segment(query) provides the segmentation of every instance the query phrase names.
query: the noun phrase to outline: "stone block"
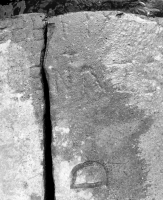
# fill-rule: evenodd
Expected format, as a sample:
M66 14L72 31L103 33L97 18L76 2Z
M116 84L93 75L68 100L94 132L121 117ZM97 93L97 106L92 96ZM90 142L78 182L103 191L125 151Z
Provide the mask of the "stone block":
M21 15L11 19L0 20L0 200L43 200L44 196L43 177L43 148L42 144L43 140L43 107L44 109L43 92L40 71L41 70L40 61L41 51L44 45L43 34L43 28L44 24L42 20L45 16L42 14L30 14L26 15ZM39 25L35 23L37 19L39 21Z
M163 26L157 22L157 19L143 17L130 14L120 14L117 12L83 12L67 14L49 19L48 37L48 51L46 57L46 71L50 89L51 105L51 116L53 131L53 144L52 144L56 200L159 200L163 199L163 87Z

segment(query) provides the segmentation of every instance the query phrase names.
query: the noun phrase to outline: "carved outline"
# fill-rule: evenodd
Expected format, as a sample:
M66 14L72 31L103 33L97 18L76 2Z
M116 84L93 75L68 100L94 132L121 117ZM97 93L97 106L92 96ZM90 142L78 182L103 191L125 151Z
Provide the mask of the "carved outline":
M97 161L86 161L83 163L81 163L77 165L72 169L71 174L71 178L70 189L74 189L83 188L83 189L90 188L100 187L100 186L104 185L108 186L108 178L107 173L108 175L108 170L106 166L104 165L106 164L103 164ZM85 168L85 167L93 165L94 164L98 165L102 166L102 167L104 170L106 174L106 180L104 181L100 181L93 183L87 183L75 184L76 178L77 178L77 174L78 170Z

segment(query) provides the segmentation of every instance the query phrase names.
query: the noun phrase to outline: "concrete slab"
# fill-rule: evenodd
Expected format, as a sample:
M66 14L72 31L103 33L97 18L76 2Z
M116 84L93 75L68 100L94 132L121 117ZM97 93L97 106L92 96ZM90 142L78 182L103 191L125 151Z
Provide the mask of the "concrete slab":
M158 20L127 14L118 14L118 12L84 12L80 13L73 13L49 19L48 38L48 50L46 58L46 71L50 87L51 105L51 116L53 128L53 143L52 148L53 152L54 174L56 189L56 200L157 200L163 199L163 83L163 28Z
M28 15L21 15L12 19L0 20L0 100L0 178L0 200L43 200L44 189L43 186L43 149L42 145L43 135L43 106L44 108L42 86L40 74L40 57L44 42L43 39L43 31L42 29L44 25L42 20L45 16L42 14L32 14Z

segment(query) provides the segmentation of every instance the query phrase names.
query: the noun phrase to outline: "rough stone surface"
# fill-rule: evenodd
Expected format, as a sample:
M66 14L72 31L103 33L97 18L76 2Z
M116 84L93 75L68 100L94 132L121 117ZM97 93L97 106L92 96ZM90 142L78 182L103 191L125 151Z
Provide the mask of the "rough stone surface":
M49 19L48 48L46 59L46 69L50 88L51 104L51 116L53 128L53 143L52 148L53 152L54 174L56 189L56 200L152 200L159 200L163 199L163 92L163 30L162 25L155 20L128 14L118 14L115 12L85 12L81 13L73 13ZM55 27L51 26L54 22Z
M43 137L43 94L40 73L40 57L43 44L43 33L42 29L44 25L42 21L45 15L39 14L32 14L28 15L21 15L12 19L0 20L0 100L0 178L0 200L43 200L43 168L42 164L43 156L43 150L41 145Z

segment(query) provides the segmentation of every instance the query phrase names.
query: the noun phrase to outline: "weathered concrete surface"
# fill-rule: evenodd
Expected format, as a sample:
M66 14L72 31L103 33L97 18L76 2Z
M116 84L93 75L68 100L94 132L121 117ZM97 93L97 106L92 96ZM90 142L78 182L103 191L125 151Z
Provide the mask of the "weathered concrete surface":
M149 19L128 14L120 15L116 16L116 12L85 12L81 13L73 13L62 16L55 17L49 20L49 33L48 50L46 60L46 69L50 86L51 106L51 114L53 129L53 143L52 148L53 152L54 174L56 189L56 200L63 200L163 200L163 194L163 87L163 29L160 20ZM51 25L55 22L55 28Z
M0 100L0 178L0 200L43 200L43 165L42 167L43 154L41 145L43 137L43 99L42 86L40 76L40 56L43 45L43 21L44 15L40 14L31 14L29 15L21 15L17 18L0 21Z

